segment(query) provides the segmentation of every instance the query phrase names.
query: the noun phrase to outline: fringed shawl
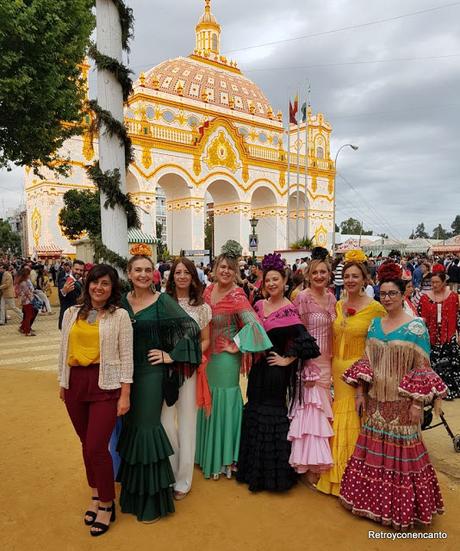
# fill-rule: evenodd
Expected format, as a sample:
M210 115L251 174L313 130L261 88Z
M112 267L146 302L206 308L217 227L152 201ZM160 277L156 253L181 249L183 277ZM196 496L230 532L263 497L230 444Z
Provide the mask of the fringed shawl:
M174 361L173 367L178 372L181 385L185 377L190 377L201 362L200 329L196 321L189 316L169 295L162 293L155 303L134 314L134 313L125 295L122 300L122 305L128 312L133 323L134 339L134 351L135 361L148 366L147 353L149 349L158 348L168 353Z
M234 287L220 300L216 304L212 304L211 298L214 285L210 285L204 292L204 300L211 306L212 312L210 353L219 354L229 342L235 342L243 354L242 365L242 373L248 374L252 360L252 353L269 349L272 345L264 329L259 322L243 290L238 287Z
M379 401L394 401L399 399L405 388L416 376L423 384L418 383L420 395L432 393L432 388L437 388L437 394L442 393L443 389L438 383L441 381L431 368L429 363L430 345L428 331L422 319L416 318L404 324L398 328L385 334L382 328L381 318L377 318L372 323L369 330L366 348L366 354L373 374L372 385L368 394ZM405 394L412 394L406 390ZM425 388L427 383L430 388Z

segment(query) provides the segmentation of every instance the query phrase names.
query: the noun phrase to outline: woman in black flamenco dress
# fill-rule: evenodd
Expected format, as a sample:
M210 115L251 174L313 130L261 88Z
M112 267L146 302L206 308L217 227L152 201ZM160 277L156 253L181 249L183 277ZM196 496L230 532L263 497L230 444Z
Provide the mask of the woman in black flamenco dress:
M271 350L255 356L253 365L249 374L247 394L248 401L244 407L238 469L236 477L239 482L248 484L250 491L286 491L295 484L297 475L289 463L291 444L287 438L289 428L288 405L294 393L300 391L300 367L304 360L318 357L320 353L314 338L309 335L301 321L295 306L283 296L285 281L284 267L280 263L272 262L279 255L269 255L268 263L264 258L265 266L263 284L269 299L259 301L253 306L273 345Z

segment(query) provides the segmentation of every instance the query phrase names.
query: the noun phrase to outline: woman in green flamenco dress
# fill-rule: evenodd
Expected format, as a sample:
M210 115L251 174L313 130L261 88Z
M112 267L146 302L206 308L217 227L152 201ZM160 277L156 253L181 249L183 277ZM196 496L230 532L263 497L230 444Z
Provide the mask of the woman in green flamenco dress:
M221 472L230 478L239 454L243 403L239 380L240 372L247 373L251 362L251 353L263 351L272 347L271 343L241 288L236 285L236 278L238 271L238 258L241 254L240 244L230 240L222 248L222 253L216 260L214 271L215 283L205 290L204 299L212 308L210 356L206 366L206 373L212 400L211 412L209 417L203 409L199 410L197 422L197 437L195 462L199 464L206 478L219 479Z
M134 514L139 521L151 523L174 511L173 494L174 477L169 459L173 451L160 420L164 395L164 379L170 368L176 373L179 384L187 377L191 376L201 360L199 326L169 295L156 292L153 286L153 265L149 258L135 255L128 264L128 276L133 288L122 300L122 305L128 312L133 323L134 341L134 374L131 389L131 408L124 417L118 447L121 462L117 478L121 484L120 505L122 512Z

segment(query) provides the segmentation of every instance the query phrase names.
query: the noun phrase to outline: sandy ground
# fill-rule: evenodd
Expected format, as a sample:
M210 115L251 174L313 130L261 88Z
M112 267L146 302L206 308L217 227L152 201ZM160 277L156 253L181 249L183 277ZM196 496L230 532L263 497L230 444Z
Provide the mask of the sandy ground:
M57 549L67 551L134 549L138 551L154 549L201 551L227 550L276 551L291 549L330 549L345 550L416 549L420 551L435 549L458 550L460 507L460 455L454 452L450 439L443 426L424 433L426 442L438 472L447 512L435 520L429 532L444 531L448 537L443 540L385 541L368 538L368 531L380 531L379 525L367 520L356 518L342 508L335 498L315 493L300 484L286 495L250 494L246 487L225 479L217 481L205 481L196 469L192 493L177 505L175 514L153 525L140 524L133 517L120 514L108 533L101 538L92 539L82 520L88 497L79 445L64 408L58 397L55 370L59 336L55 315L41 318L36 322L37 338L25 338L18 334L15 323L0 328L0 365L3 393L0 421L2 444L0 456L0 550L45 551ZM446 416L454 432L460 432L460 401L445 405Z

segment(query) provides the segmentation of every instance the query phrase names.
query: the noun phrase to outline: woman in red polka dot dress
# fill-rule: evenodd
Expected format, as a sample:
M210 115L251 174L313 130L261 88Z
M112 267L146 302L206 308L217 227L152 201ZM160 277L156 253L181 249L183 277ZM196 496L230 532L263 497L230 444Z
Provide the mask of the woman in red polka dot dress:
M341 503L355 514L366 517L399 530L407 529L417 523L429 525L434 514L443 512L443 502L435 472L420 434L420 423L424 404L444 395L446 391L446 385L430 366L430 343L427 329L422 319L409 316L403 309L404 282L400 278L400 269L395 263L383 264L379 271L381 301L387 312L387 317L374 319L369 329L365 358L356 363L344 373L344 381L356 387L356 407L360 415L365 415L360 434L353 454L348 463L341 483L340 494Z

